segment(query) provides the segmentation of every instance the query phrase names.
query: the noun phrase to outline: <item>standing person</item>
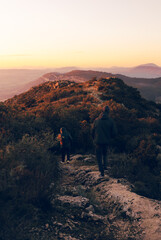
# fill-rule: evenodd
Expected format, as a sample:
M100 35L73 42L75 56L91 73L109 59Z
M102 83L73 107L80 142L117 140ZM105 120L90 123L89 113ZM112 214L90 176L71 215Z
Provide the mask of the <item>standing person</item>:
M72 138L70 134L66 129L67 128L63 127L61 128L60 129L60 134L58 135L58 139L60 142L62 157L62 162L65 162L65 157L67 154L67 163L69 163L70 159L70 153Z
M92 136L94 141L96 153L96 156L100 173L101 173L101 176L104 176L104 170L108 169L107 168L107 148L109 145L111 138L115 136L116 134L116 127L114 122L112 118L109 117L109 112L110 110L108 106L105 106L102 113L100 115L94 122L92 129Z

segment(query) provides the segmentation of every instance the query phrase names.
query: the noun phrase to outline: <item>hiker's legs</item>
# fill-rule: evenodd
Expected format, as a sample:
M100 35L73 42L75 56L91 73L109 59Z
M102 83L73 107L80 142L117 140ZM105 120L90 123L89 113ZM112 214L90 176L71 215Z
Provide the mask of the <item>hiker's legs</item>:
M67 149L67 161L70 161L70 151L71 150Z
M104 169L107 169L107 145L103 145L102 147L103 159L103 165Z
M65 160L65 148L63 148L61 149L62 157L62 162L66 161Z
M68 148L66 149L67 157L67 161L70 161L70 149Z
M102 176L104 175L104 171L102 163L102 146L100 145L96 145L96 156L98 164L99 170Z

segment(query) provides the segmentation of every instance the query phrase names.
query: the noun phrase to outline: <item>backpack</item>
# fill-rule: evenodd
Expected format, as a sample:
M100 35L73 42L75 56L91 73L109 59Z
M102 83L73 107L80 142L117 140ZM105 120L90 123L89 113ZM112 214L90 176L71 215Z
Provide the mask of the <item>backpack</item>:
M60 145L63 147L67 147L69 144L69 138L67 134L60 134Z

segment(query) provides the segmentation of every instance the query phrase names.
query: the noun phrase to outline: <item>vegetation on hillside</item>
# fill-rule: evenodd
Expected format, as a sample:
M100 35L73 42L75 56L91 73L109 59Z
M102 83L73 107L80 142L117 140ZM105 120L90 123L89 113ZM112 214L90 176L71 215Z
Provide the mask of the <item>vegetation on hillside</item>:
M1 143L0 150L0 166L1 170L0 183L0 192L3 208L1 208L1 219L4 224L12 222L9 218L11 213L15 212L19 202L23 203L17 214L23 215L25 210L38 208L42 210L48 206L49 187L52 182L57 186L59 177L59 166L56 154L59 153L59 146L56 139L59 129L63 126L67 128L73 137L72 153L82 152L87 153L93 152L94 148L91 136L91 125L101 112L102 108L107 104L110 108L110 113L116 123L118 130L118 135L111 143L110 148L113 153L113 157L110 162L112 172L114 177L126 177L134 186L134 190L140 194L152 198L161 199L161 194L160 190L161 184L161 159L157 158L158 150L158 145L161 145L161 120L160 105L148 101L142 98L137 90L124 84L122 80L115 78L98 79L94 78L84 83L76 83L68 81L47 82L31 89L27 92L8 100L0 105L0 139ZM7 226L2 227L7 231ZM29 215L26 213L26 220ZM7 210L8 215L4 215ZM12 201L12 207L9 206Z

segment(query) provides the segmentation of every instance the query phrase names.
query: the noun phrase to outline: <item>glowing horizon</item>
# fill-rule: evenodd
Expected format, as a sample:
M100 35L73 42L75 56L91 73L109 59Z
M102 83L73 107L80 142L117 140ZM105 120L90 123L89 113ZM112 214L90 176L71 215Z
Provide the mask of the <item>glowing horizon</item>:
M110 67L114 66L125 67L131 67L142 64L149 63L154 63L161 66L161 50L160 46L161 38L160 26L161 18L160 12L161 6L161 0L137 0L133 1L123 0L36 0L13 0L7 0L1 2L0 15L0 25L1 29L0 48L0 69L13 68L49 68L70 66L83 67Z

